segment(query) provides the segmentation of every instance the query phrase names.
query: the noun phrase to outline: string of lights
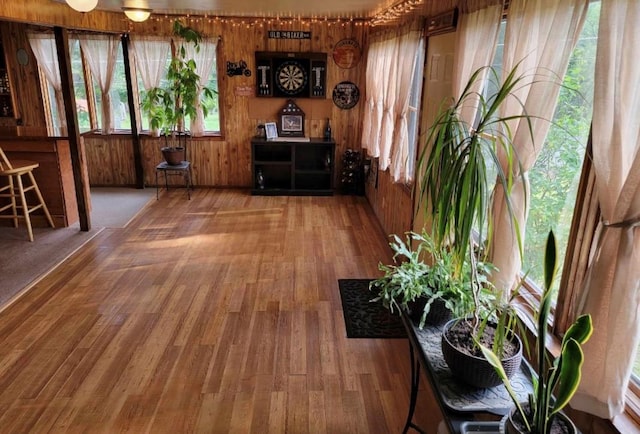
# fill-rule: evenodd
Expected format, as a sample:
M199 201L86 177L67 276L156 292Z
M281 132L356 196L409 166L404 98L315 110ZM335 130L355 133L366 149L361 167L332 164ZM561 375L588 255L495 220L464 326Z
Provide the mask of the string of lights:
M405 0L395 4L388 8L374 15L370 21L370 25L373 26L385 25L398 20L407 15L410 14L423 3L423 0Z
M171 22L179 20L194 24L230 24L234 27L249 28L262 28L266 26L295 24L307 27L317 23L322 23L328 26L339 26L343 27L352 26L381 26L400 19L404 16L411 13L422 4L424 0L405 0L391 6L369 18L336 18L327 16L319 17L268 16L258 17L219 15L196 15L152 14L150 20L158 22Z

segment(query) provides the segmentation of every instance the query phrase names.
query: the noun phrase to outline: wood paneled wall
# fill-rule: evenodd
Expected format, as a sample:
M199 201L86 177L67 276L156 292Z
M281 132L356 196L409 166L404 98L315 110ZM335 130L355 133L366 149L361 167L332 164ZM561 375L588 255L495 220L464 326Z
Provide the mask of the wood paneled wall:
M30 49L25 24L7 22L2 24L2 42L6 58L13 99L15 119L11 120L10 126L21 125L27 127L46 127L41 89L39 83L39 73L36 61ZM21 48L26 50L28 54L28 62L23 66L17 62L16 53Z
M336 178L341 171L340 165L342 153L348 148L360 149L363 102L366 96L365 82L366 48L371 27L348 22L282 23L243 25L236 21L223 21L200 18L187 23L209 36L221 38L218 53L218 66L223 136L218 138L200 138L192 142L190 156L193 166L194 183L199 186L226 186L249 187L251 182L250 161L250 140L258 123L276 119L276 113L286 100L279 98L267 99L237 95L236 89L246 86L253 86L255 78L254 51L326 52L328 56L327 99L334 137L336 141ZM0 16L12 20L83 29L90 28L111 32L129 32L133 34L171 35L172 20L157 16L143 23L130 23L122 14L96 11L86 14L74 13L66 5L44 0L29 1L29 7L4 1ZM87 135L84 139L91 185L135 185L131 137L115 135L114 136ZM391 184L388 173L379 173L378 189L367 188L366 193L385 231L389 233L401 233L411 228L412 209L410 192L403 186ZM363 55L357 66L351 69L341 69L332 61L331 54L336 43L345 38L355 38L363 48ZM361 102L351 110L340 110L330 100L333 87L342 80L356 83L361 91ZM154 167L160 159L160 139L142 136L142 147L145 185L153 185L155 181ZM268 39L267 30L310 30L312 37L308 40ZM326 120L326 110L319 110L317 115L307 116L305 128L308 135L320 136ZM430 15L449 9L457 4L457 0L426 2L418 13ZM226 61L234 62L245 60L253 73L251 77L226 75ZM41 98L35 94L24 99L24 107L34 107L34 127L42 120ZM30 89L38 89L36 76L25 80ZM24 33L25 25L15 25L11 32ZM256 104L261 104L260 116L251 107ZM273 113L268 117L263 116L265 111Z
M337 144L336 162L347 148L359 147L362 102L349 110L341 110L331 102L331 91L340 81L352 81L362 89L361 102L364 97L364 74L366 63L364 56L353 69L341 69L333 62L331 53L336 42L346 38L356 39L364 48L369 27L352 23L316 23L305 25L301 23L274 23L268 26L240 26L231 22L210 22L201 19L190 24L209 37L221 37L217 56L223 137L200 138L193 141L190 157L194 163L194 183L203 186L225 186L248 187L251 181L250 162L250 141L259 122L276 121L278 111L287 101L282 98L258 98L240 95L237 89L249 86L254 87L255 79L254 51L323 52L328 55L327 87L327 101L317 101L324 109L312 111L306 118L305 130L309 135L321 136L327 117L331 117L333 134ZM102 136L98 135L86 135L85 142L91 183L97 185L133 185L131 138L125 135ZM45 126L37 74L17 80L25 84L17 90L26 117L32 126ZM153 170L160 158L160 139L144 137L142 141L146 184L151 185L154 178ZM162 18L131 26L130 32L136 34L171 34L172 20ZM308 40L292 40L268 39L267 30L305 30L311 32L312 38ZM251 77L226 75L226 63L244 60L253 73ZM10 32L25 34L27 26L23 24L12 24L10 28L3 28L3 34ZM250 104L263 104L262 117L251 117ZM28 48L25 35L21 43Z
M393 183L393 182L388 170L383 172L375 169L369 174L366 180L365 187L366 195L383 230L387 234L396 234L401 235L412 229L413 213L413 202L411 188L404 184Z

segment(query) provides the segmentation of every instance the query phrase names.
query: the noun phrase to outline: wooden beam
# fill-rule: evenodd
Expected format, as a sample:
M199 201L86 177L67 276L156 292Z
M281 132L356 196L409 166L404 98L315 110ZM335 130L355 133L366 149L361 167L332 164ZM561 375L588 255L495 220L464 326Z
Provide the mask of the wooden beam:
M124 66L128 99L128 104L129 108L131 128L135 173L136 180L135 178L136 187L140 189L144 189L144 176L142 160L142 153L137 121L136 116L136 107L134 99L131 68L130 64L129 49L129 36L125 33L121 38L123 54Z
M77 108L76 108L72 74L69 50L68 33L66 29L56 26L54 30L60 73L61 82L68 136L70 148L76 196L81 231L87 231L91 230L90 213L88 205L90 203L88 178L85 176L86 170L86 160L83 146L77 123Z

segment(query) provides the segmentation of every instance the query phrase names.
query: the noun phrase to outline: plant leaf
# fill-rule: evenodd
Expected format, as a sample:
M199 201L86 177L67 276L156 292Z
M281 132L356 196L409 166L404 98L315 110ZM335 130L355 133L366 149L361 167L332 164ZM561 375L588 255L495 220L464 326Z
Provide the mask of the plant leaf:
M591 336L593 331L592 320L591 316L588 314L584 314L579 317L576 320L569 328L565 334L563 338L563 344L570 339L574 339L576 341L580 344L584 344Z
M570 400L576 391L581 379L581 368L584 358L584 356L579 343L571 338L566 344L562 352L562 361L560 368L558 387L556 393L556 399L550 415L554 414L561 410Z

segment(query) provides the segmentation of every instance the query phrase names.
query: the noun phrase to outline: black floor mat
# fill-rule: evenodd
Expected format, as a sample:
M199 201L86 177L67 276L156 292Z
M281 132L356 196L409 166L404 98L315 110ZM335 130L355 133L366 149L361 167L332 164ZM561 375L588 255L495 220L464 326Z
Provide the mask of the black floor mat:
M406 332L401 319L397 313L391 314L389 310L384 307L381 302L371 302L370 300L376 296L375 292L369 291L369 283L372 279L340 279L338 281L342 303L347 334L347 338L406 338Z

